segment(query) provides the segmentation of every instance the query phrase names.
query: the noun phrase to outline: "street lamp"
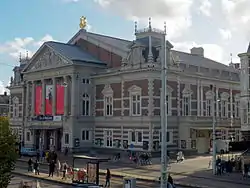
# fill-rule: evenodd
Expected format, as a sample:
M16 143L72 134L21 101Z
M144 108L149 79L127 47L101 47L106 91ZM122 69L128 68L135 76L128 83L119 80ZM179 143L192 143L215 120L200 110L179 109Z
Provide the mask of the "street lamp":
M212 110L213 108L212 112L213 118L212 135L213 139L212 152L212 158L213 170L213 174L216 175L216 122L215 107L214 99L213 97ZM210 90L214 93L215 93L214 91L215 87L212 86L214 85L210 85ZM221 101L219 100L215 100L216 103Z
M167 145L166 141L167 139L167 116L166 112L167 104L166 97L167 89L166 84L167 84L166 80L167 76L167 70L166 51L166 25L163 27L165 28L165 32L164 32L162 41L161 60L161 105L161 142L162 140L161 147L161 179L160 177L161 183L161 188L166 188L167 186L167 166L168 162L167 161Z

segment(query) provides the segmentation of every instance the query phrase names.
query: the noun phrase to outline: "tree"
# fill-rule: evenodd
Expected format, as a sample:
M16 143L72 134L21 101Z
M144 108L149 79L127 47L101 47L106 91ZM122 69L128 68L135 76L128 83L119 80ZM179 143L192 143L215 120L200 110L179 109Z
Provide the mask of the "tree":
M11 131L9 126L9 122L8 118L4 117L0 117L0 187L3 188L7 188L8 185L11 180L11 172L14 170L15 166L15 165L18 155L16 151L16 145L17 137Z

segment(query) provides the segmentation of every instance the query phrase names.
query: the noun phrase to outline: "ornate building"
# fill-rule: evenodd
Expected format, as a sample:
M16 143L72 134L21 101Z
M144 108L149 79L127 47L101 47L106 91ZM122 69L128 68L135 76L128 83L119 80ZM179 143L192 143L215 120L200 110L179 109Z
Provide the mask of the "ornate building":
M19 105L23 107L23 131L25 145L35 145L39 147L62 149L66 147L76 150L83 150L92 147L110 149L125 149L129 148L159 152L161 143L160 122L161 61L164 54L162 48L164 32L151 27L151 22L148 28L141 30L135 29L135 40L131 41L89 32L81 28L77 34L70 39L68 43L46 42L42 45L22 70L23 79L19 91L23 91L21 95L14 92L16 87L13 80L10 88L12 102L18 94ZM233 137L237 140L241 139L239 113L240 90L239 79L239 70L233 66L227 66L204 57L204 50L200 47L191 49L191 53L187 53L173 50L171 43L167 41L166 55L168 64L167 77L167 101L168 123L167 138L168 148L173 150L180 149L192 152L204 153L209 151L211 139L213 104L215 108L217 138L226 140ZM19 128L21 123L12 123ZM209 90L212 83L214 91ZM14 81L19 76L15 74ZM10 122L15 122L12 117ZM21 104L26 104L24 108ZM9 112L13 114L13 109Z

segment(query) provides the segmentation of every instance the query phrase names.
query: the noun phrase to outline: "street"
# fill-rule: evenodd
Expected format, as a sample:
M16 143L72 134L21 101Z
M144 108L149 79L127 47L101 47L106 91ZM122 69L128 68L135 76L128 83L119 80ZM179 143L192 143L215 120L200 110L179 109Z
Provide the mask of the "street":
M175 163L171 164L170 172L175 182L187 184L195 184L203 186L215 187L219 188L234 187L250 187L250 181L243 181L240 173L234 173L229 175L217 176L212 175L211 169L208 169L208 164L211 157L207 156L208 157L198 157L186 160L182 163ZM157 179L160 175L160 164L156 162L152 164L154 165L136 167L133 163L125 163L122 161L117 161L115 162L101 163L99 168L104 169L108 168L111 170L111 174L119 173L133 177L142 176L146 178L151 178ZM86 161L76 161L76 167L84 167ZM21 162L20 161L16 164L22 166L27 165L27 161ZM47 171L47 165L41 165L42 169ZM71 160L67 160L70 162Z

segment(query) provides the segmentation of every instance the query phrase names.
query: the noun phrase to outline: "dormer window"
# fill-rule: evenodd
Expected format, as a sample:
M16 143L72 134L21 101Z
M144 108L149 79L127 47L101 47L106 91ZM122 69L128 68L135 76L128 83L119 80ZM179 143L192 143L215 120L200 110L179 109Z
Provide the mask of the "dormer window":
M85 77L82 81L83 84L90 84L90 80L89 79L85 79Z

